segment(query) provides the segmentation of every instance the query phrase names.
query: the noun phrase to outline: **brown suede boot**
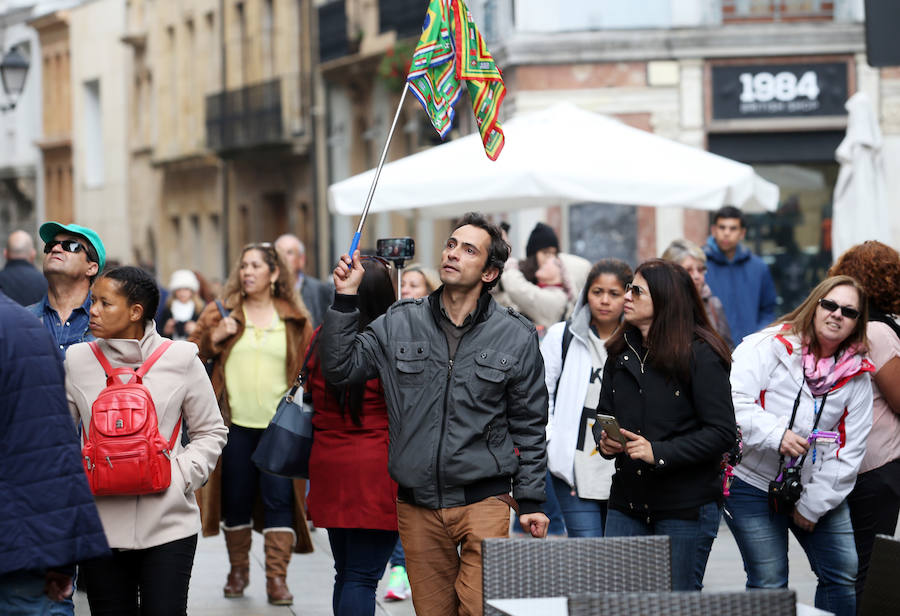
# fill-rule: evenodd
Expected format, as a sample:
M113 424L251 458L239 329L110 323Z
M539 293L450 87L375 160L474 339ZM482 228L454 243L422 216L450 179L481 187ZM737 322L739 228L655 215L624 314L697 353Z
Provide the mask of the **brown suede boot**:
M267 582L266 589L269 603L275 605L292 605L293 598L286 583L286 575L295 539L294 533L289 531L273 530L264 532L265 564Z
M223 591L226 598L235 598L242 597L245 589L249 583L249 554L251 543L252 531L250 527L224 531L231 569L228 575Z

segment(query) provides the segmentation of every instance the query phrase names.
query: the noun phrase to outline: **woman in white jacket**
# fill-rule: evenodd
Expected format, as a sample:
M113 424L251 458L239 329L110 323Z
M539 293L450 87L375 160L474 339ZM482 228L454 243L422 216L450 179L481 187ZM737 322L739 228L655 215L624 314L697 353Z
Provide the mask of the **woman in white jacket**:
M548 468L552 477L552 487L560 504L569 537L603 536L607 506L614 467L613 461L604 459L597 452L591 430L599 400L603 367L607 358L605 343L620 324L624 306L625 288L632 278L632 269L625 263L616 259L603 259L592 267L571 319L554 325L548 331L541 345L545 368L545 379L549 394L548 453Z
M815 607L848 616L856 614L855 580L857 572L857 556L846 498L854 485L872 422L872 389L869 374L874 368L864 355L866 348L866 296L860 284L848 276L835 276L822 281L799 307L774 326L746 337L735 351L731 374L732 394L736 417L743 433L743 458L726 502L726 520L740 548L747 577L747 588L775 588L788 586L788 528L800 542L818 579ZM822 431L837 433L836 443L826 437L814 438ZM800 467L799 476L784 469Z
M187 595L200 524L200 514L194 492L209 478L228 436L211 385L194 344L178 340L161 354L142 380L153 399L160 433L167 442L185 419L191 442L183 447L180 438L174 438L171 453L171 483L164 491L150 494L95 496L96 506L113 555L80 563L92 615L96 616L130 614L177 616L186 614ZM153 320L159 300L159 291L153 278L136 267L119 267L101 275L92 286L90 326L102 354L112 367L138 368L167 340L157 333ZM86 342L69 347L66 358L66 390L71 413L90 435L92 404L107 384L105 370Z

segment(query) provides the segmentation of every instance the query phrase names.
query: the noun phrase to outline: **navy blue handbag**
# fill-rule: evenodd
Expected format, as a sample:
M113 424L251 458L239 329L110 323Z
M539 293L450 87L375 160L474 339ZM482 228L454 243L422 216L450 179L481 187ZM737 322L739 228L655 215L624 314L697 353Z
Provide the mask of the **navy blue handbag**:
M312 423L313 411L309 392L303 392L307 377L306 368L317 339L316 336L311 342L299 374L290 388L280 401L274 416L263 433L251 459L261 471L288 478L309 478L309 462L313 440L313 428Z

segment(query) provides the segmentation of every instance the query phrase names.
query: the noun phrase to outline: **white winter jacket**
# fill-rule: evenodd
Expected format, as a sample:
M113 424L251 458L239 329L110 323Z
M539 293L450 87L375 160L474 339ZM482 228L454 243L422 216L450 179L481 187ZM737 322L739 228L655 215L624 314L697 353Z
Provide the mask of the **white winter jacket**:
M803 437L809 436L815 420L814 409L821 406L821 396L813 398L803 374L800 339L783 332L782 326L774 326L746 337L735 350L731 374L732 395L736 419L742 430L744 447L743 460L735 469L736 475L760 490L767 491L769 483L777 474L781 457L779 450L784 433L788 426L798 390L803 390L792 430ZM845 435L845 443L839 448L837 444L818 444L815 463L811 447L802 470L803 493L795 508L805 518L813 522L839 505L853 488L872 424L872 390L869 372L874 368L868 360L863 360L862 369L853 376L838 383L829 391L818 429L824 431L838 431Z
M573 335L563 367L562 362L562 340L566 322L559 322L550 327L541 344L541 352L544 360L545 380L549 396L549 415L547 433L548 470L555 476L565 481L570 486L575 487L574 458L584 405L592 369L591 355L588 344L590 309L579 300L579 304L576 308L571 321L570 331ZM605 460L606 464L600 464L602 470L592 477L592 492L605 492L608 497L615 468L612 460ZM589 431L586 436L590 444L594 440Z

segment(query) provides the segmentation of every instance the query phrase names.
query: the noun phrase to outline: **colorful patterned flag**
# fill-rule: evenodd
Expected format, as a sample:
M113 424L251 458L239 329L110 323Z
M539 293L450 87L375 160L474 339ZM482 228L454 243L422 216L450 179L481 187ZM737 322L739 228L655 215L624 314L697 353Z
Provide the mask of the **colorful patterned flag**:
M463 0L430 0L421 37L414 53L407 81L412 92L423 106L437 132L444 138L451 128L455 112L454 107L460 98L464 81L471 97L475 117L487 156L496 161L504 145L504 135L497 120L500 105L505 95L505 88L500 71L489 52Z

